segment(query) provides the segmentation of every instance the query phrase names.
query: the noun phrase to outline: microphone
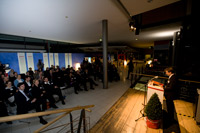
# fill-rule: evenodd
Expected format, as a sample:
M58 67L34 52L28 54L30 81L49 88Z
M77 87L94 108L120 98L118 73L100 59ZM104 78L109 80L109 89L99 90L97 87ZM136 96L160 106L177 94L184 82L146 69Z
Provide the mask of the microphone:
M158 77L159 76L155 76L154 79L157 79Z
M151 80L152 81L154 79L158 79L158 76L154 76Z

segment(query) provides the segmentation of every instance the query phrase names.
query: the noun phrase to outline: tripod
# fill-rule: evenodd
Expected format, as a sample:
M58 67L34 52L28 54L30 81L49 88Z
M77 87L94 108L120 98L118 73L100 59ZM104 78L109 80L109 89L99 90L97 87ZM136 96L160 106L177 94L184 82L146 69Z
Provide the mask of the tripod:
M144 102L143 107L144 105L143 109L140 110L140 113L143 115L134 121L137 121L141 118L145 117L144 112L145 106L145 102L146 98L145 100L146 95L144 95L144 100L143 104ZM153 80L154 79L159 77L157 76L154 77L149 80L145 81L138 81L138 83L145 83L145 93L147 89L147 84ZM143 110L143 114L142 112Z
M143 107L140 111L140 114L141 112L142 116L135 120L136 122L140 119L146 116L144 114L145 103L146 97L145 99L146 95L144 94L144 101L142 105L143 105ZM145 87L144 85L145 89L145 93L146 93L147 88L147 84L150 82L146 81L140 81L137 83L145 83ZM143 114L142 112L143 110Z

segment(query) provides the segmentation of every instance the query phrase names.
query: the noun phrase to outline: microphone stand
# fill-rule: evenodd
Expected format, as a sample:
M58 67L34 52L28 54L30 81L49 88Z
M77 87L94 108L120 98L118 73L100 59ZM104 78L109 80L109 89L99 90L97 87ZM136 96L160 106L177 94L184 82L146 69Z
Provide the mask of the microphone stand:
M136 122L140 119L146 116L144 114L145 105L146 107L145 102L146 98L145 100L146 95L145 95L147 91L147 86L149 83L150 82L154 79L158 77L156 76L154 77L148 81L145 85L145 92L144 97L144 101L142 105L144 106L143 109L140 110L140 113L143 115L135 120ZM143 114L142 112L143 110Z

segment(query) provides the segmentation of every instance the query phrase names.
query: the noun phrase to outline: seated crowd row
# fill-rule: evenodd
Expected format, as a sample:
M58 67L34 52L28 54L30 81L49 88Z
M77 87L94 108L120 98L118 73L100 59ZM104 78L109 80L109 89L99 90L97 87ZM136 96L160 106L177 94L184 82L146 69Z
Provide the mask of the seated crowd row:
M94 89L93 87L97 85L91 76L94 76L94 80L97 77L102 80L102 74L101 63L96 63L92 64L87 62L88 61L83 61L80 68L76 72L72 67L68 66L68 68L62 67L60 70L60 67L51 66L50 68L47 67L45 71L41 71L44 69L42 67L38 67L38 70L33 71L30 67L26 74L19 74L12 69L9 74L5 73L5 70L2 64L0 62L0 77L1 75L0 82L0 116L8 116L7 105L12 107L17 105L17 114L24 114L29 112L27 111L34 109L38 112L47 110L47 101L49 102L49 106L53 108L59 108L55 105L56 101L52 95L58 95L59 99L63 105L65 104L64 97L62 93L61 89L65 89L73 87L76 95L78 92L83 90L88 91L87 84L88 81L90 85L90 89ZM115 70L116 72L111 74L113 81L114 76L116 80L119 80L119 76L117 72L113 66L110 71ZM41 117L38 117L40 118L40 123L44 124L48 123ZM10 124L13 122L8 122L6 123ZM83 89L81 88L83 85Z

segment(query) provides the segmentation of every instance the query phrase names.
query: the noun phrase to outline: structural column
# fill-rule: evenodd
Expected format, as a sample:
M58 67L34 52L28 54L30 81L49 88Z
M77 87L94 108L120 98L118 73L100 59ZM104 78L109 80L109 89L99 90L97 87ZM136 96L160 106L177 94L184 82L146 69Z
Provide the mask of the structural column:
M108 62L107 64L108 60L107 58L108 56L107 50L108 42L108 29L107 20L102 20L102 36L103 52L103 89L107 89L108 87L108 64L107 66Z

